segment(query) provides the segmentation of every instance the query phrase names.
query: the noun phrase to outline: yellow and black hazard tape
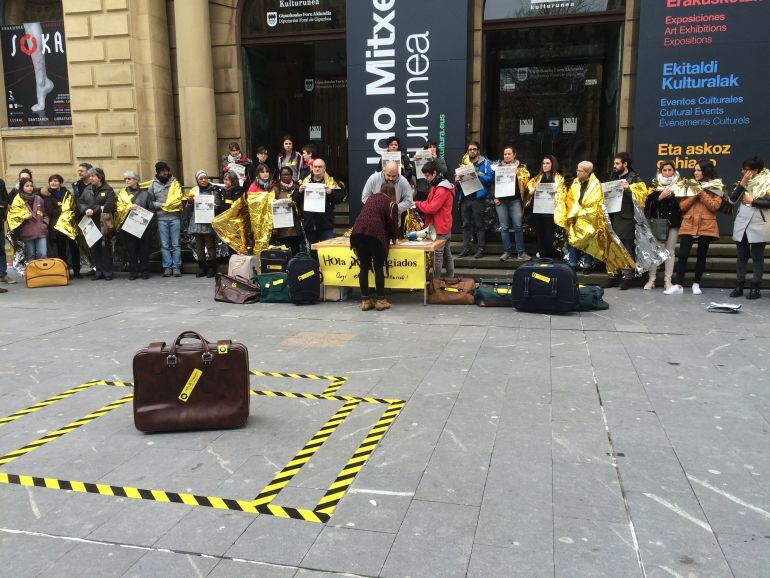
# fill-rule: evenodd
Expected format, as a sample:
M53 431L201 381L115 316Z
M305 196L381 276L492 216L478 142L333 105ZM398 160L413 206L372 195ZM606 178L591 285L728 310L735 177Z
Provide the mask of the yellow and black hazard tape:
M348 378L337 376L293 373L267 372L256 371L252 370L250 373L253 375L263 377L272 377L298 379L323 380L329 381L331 382L322 393L324 395L331 395L335 393L347 382Z
M345 466L314 509L317 515L330 518L337 505L382 438L405 405L405 401L399 401L391 404L372 428L366 437Z
M82 391L97 384L95 382L89 382L68 390L25 408L0 419L0 427L42 409Z

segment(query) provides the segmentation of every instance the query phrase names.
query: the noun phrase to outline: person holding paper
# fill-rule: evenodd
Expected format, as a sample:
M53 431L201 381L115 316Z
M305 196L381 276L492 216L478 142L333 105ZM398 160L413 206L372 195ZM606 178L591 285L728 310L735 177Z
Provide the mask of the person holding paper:
M255 177L255 165L248 157L241 152L241 148L239 142L230 142L228 148L229 153L222 158L222 165L220 177L229 171L233 171L238 176L239 186L248 189Z
M154 213L154 197L148 188L139 187L139 175L134 171L128 171L123 174L126 186L117 193L117 225L120 227L128 216L129 212L141 208ZM140 239L124 230L120 231L121 238L127 250L129 263L129 280L136 280L140 275L143 280L149 279L149 258L150 242L152 236L148 226Z
M474 232L477 238L477 249L474 255L476 259L484 256L486 235L484 219L484 214L487 198L494 179L494 173L488 159L480 154L480 144L476 141L470 141L467 146L467 151L459 166L473 165L483 188L469 195L460 194L460 210L462 223L463 241L463 248L458 257L465 257L471 254L471 244ZM454 182L459 183L461 179L456 174Z
M632 168L632 160L629 154L625 152L620 152L615 155L613 163L613 170L611 180L618 181L623 181L623 193L620 211L610 215L613 229L620 239L630 256L635 259L636 251L635 235L636 225L634 206L634 201L643 209L648 195L648 189L639 176ZM610 275L606 287L616 287L620 284L620 290L628 290L635 276L635 268L622 270L622 280L620 275Z
M667 295L683 294L683 284L690 252L694 243L697 241L697 258L692 293L696 295L701 295L700 282L706 266L706 260L710 243L719 237L719 229L716 216L721 206L724 194L724 187L712 160L699 160L693 170L693 175L699 191L697 195L679 199L679 205L683 215L679 235L679 252L677 264L676 284L663 293Z
M402 147L399 138L394 135L387 140L386 147L386 151L390 153L401 153L401 162L400 171L402 175L412 187L414 186L415 172L414 164L406 152L402 151ZM381 159L379 168L382 172L386 163Z
M557 196L563 198L566 194L566 185L564 177L559 172L559 165L555 156L545 155L541 162L541 172L527 182L527 189L529 197L534 202L536 191L539 185L553 185L555 190L554 201ZM556 253L554 248L555 232L554 213L539 213L533 210L533 225L536 232L537 239L538 257L543 258L555 257Z
M284 167L279 174L279 180L273 187L276 200L288 200L292 204L290 205L293 221L293 227L274 228L272 239L275 244L284 244L290 248L295 255L300 251L300 229L301 225L296 207L300 199L299 186L297 182L293 180L293 173L289 167Z
M204 170L198 170L195 176L197 184L190 192L187 198L188 206L192 208L188 228L188 234L194 239L195 245L194 249L198 267L196 278L213 278L216 273L216 248L217 236L210 222L198 222L196 215L195 201L201 196L212 199L214 204L214 213L221 209L223 205L219 189L211 183L207 174Z
M297 205L302 216L302 223L309 245L330 239L334 236L334 207L342 201L342 190L339 184L326 171L326 162L321 158L313 160L312 174L301 182L299 189L300 194ZM323 184L325 191L325 209L324 213L304 211L304 195L306 186L311 183Z
M504 148L503 159L498 166L508 168L509 172L513 172L512 178L513 182L509 183L508 190L504 192L498 187L498 175L496 174L494 186L495 194L494 203L500 226L503 248L503 252L500 257L500 261L507 261L511 256L512 247L509 229L512 223L514 228L515 244L518 260L528 261L532 258L525 252L524 237L522 226L523 202L523 193L527 191L527 185L530 175L528 170L517 159L515 147L511 145Z
M435 141L427 140L422 150L430 155L430 160L436 164L438 175L443 178L448 178L448 168L445 159L438 154L438 146ZM414 201L422 201L426 200L431 188L430 183L424 178L424 174L417 163L417 154L416 152L414 161L417 179L414 197Z
M436 238L445 240L444 246L434 252L434 278L441 278L442 264L446 273L445 277L450 278L454 277L454 263L451 251L451 235L453 220L453 211L455 191L455 186L447 180L440 174L438 166L433 162L428 162L423 168L423 179L431 185L427 200L423 201L417 201L413 204L424 216L424 223L426 227L433 224L436 230Z
M104 171L97 167L92 167L88 172L90 183L82 193L77 202L80 213L90 218L97 228L101 228L102 214L114 214L117 209L117 198L113 189L106 181ZM108 281L113 280L113 261L112 238L103 236L90 248L96 272L91 279L95 281L101 279Z
M411 186L404 176L400 174L398 165L394 162L386 162L382 170L374 173L367 179L362 194L362 203L365 204L369 198L380 190L384 182L389 182L394 184L397 203L400 217L412 206L413 194Z
M675 260L675 252L682 216L679 204L674 193L674 187L681 178L672 161L663 161L659 167L659 171L650 188L650 193L645 204L645 216L652 221L662 219L664 227L667 223L668 229L664 247L669 251L670 257L665 261L664 270L664 290L670 289ZM645 290L654 290L658 266L654 266L648 270L648 280L644 287Z
M181 232L181 216L183 196L180 183L172 176L169 165L162 161L158 161L155 166L156 173L149 186L149 191L153 194L158 232L161 243L162 266L164 270L163 277L181 277L182 257L180 240Z

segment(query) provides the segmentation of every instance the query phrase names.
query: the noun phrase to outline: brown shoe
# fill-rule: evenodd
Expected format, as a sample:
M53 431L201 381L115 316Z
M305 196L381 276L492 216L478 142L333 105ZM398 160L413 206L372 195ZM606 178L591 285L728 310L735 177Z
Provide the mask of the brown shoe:
M8 291L8 290L4 288L0 288L0 294L5 293L9 292Z
M373 301L370 299L364 299L363 301L362 299L361 310L364 311L368 311L374 309L375 305Z
M376 310L381 311L386 310L391 308L390 304L386 298L381 298L383 299L379 299L375 302L375 306Z

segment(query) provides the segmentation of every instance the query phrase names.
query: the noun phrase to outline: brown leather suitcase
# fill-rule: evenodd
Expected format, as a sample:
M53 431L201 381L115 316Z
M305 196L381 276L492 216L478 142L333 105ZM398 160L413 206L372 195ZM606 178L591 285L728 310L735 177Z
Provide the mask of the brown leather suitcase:
M215 344L206 341L198 332L186 331L181 333L170 347L163 343L153 343L137 352L133 359L134 382L133 408L135 425L138 430L146 432L163 432L234 428L243 426L249 417L250 392L248 351L244 345L221 339ZM193 344L181 344L184 339L198 340Z

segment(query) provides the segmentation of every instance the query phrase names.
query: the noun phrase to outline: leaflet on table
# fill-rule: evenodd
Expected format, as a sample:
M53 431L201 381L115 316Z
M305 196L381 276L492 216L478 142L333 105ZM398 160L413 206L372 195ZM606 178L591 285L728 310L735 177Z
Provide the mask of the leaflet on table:
M472 163L458 168L455 172L456 175L459 179L459 183L464 195L467 196L484 189L484 188L476 172L476 168Z
M152 212L141 207L137 207L129 212L122 226L122 230L140 239L144 234L150 222L154 216Z
M100 230L89 216L84 216L80 221L78 225L84 236L87 244L90 248L103 237Z
M435 160L435 158L430 150L420 150L415 153L414 160L415 167L416 173L416 178L423 178L423 168L427 163Z
M214 218L215 200L215 195L197 193L195 196L194 201L194 209L195 223L200 224L211 224Z
M495 197L500 198L511 197L515 196L516 192L517 167L512 165L497 165L495 169Z
M273 224L273 229L288 228L293 227L294 225L293 211L290 199L280 199L273 202L272 206Z
M533 213L538 214L554 214L554 205L556 190L556 183L541 183L536 186L534 193Z
M309 183L305 186L303 210L307 212L325 213L326 209L326 192L324 183Z
M383 166L388 162L395 162L399 167L399 173L402 174L401 157L401 151L395 151L393 152L385 152L381 154Z
M624 187L624 180L616 180L601 184L604 197L604 202L608 213L615 213L621 210Z

